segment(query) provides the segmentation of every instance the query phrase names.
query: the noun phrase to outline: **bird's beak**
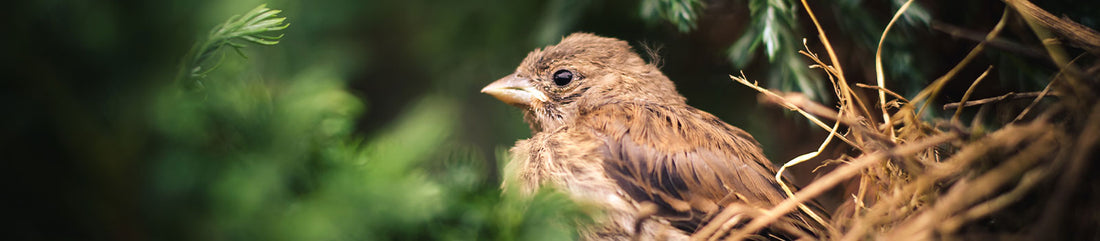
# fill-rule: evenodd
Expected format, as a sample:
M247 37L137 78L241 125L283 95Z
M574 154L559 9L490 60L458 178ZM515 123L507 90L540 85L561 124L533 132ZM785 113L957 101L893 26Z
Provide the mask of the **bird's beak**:
M481 92L492 96L508 104L521 107L528 107L538 101L544 102L548 100L547 96L535 88L530 79L519 77L515 74L511 74L492 83L482 89Z

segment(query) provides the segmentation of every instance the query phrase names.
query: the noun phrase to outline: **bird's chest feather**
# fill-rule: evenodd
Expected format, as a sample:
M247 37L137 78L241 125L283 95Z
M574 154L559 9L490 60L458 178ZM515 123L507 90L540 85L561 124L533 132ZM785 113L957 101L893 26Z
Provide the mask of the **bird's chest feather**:
M507 172L520 190L525 193L532 193L541 187L549 185L562 189L580 201L597 203L603 205L625 205L632 206L624 199L625 195L613 180L608 177L605 168L603 157L598 148L603 144L595 133L589 131L561 128L557 130L546 132L541 132L528 139L518 141L511 151L513 156L512 162L507 165Z
M605 154L600 149L606 145L599 133L589 129L571 129L563 128L556 131L539 133L529 139L518 141L515 147L511 150L513 157L506 170L510 177L504 186L515 185L521 192L529 194L548 186L559 188L581 204L594 205L600 207L603 213L598 226L585 228L583 240L617 240L633 236L635 232L640 204L627 193L608 175ZM687 236L669 225L664 221L646 223L645 240L686 240Z

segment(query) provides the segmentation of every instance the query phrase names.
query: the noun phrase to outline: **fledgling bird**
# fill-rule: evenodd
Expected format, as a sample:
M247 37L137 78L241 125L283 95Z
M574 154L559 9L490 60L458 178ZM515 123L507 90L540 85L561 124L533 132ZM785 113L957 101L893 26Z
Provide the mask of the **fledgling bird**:
M516 185L524 192L532 192L544 185L553 185L565 191L577 201L595 204L602 208L605 214L595 227L581 227L582 239L590 240L685 240L722 210L732 204L746 211L733 212L743 221L733 225L743 225L754 213L771 208L786 197L772 177L776 171L752 136L710 114L687 105L672 83L655 65L646 63L625 41L583 33L566 36L559 44L532 51L513 73L488 85L480 91L524 110L524 116L533 133L532 138L518 141L511 151L514 160L507 165L505 186ZM783 239L824 238L823 225L797 210L753 237L760 239Z

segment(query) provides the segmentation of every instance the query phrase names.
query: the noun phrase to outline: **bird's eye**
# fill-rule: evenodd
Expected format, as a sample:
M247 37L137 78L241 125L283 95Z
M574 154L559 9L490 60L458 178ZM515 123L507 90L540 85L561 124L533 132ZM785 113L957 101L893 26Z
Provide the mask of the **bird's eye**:
M553 75L553 80L556 85L560 86L564 86L568 84L573 80L574 76L574 75L571 71L567 70L557 70Z

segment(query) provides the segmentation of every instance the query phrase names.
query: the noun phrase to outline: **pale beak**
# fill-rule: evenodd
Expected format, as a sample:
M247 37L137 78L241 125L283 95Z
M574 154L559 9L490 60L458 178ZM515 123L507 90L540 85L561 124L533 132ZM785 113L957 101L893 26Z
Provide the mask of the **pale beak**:
M508 104L520 107L531 107L536 101L545 102L548 100L547 96L535 88L530 79L519 77L515 74L511 74L492 83L482 89L481 92L492 96Z

